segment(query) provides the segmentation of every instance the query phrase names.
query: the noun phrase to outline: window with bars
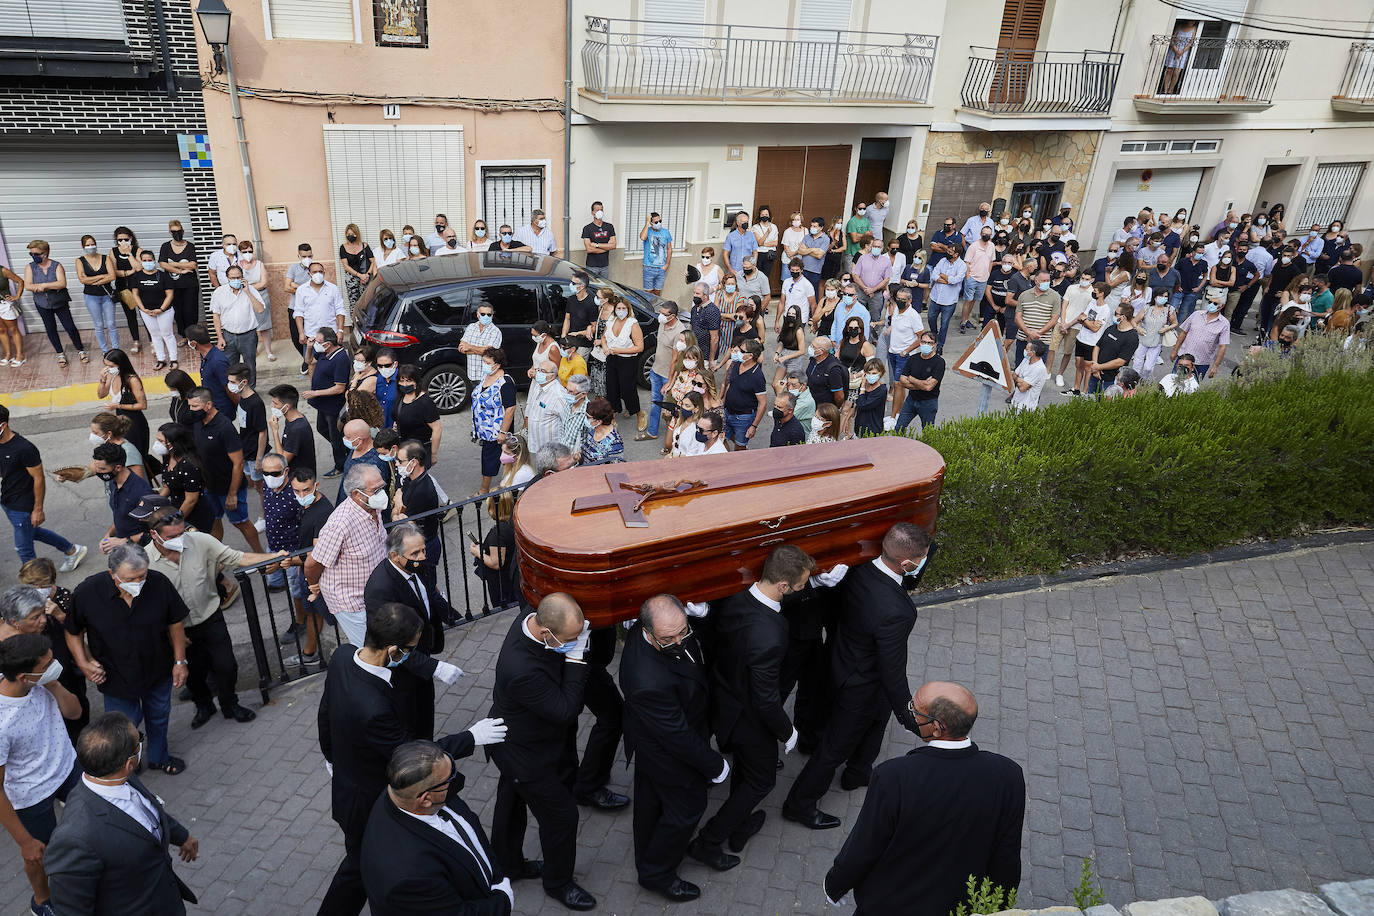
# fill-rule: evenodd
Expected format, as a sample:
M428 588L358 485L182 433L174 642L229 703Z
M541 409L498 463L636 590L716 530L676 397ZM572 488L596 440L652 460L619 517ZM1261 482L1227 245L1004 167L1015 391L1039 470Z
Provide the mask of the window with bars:
M482 168L483 200L483 216L493 237L501 225L508 224L514 229L529 224L531 214L534 209L544 209L544 168L540 166L493 166Z
M1295 226L1309 226L1315 223L1325 225L1337 220L1344 221L1365 168L1365 163L1331 163L1318 165L1304 207L1302 216Z
M625 216L628 232L632 226L636 238L650 212L659 212L664 226L671 232L674 250L685 250L689 205L693 182L690 178L673 179L632 179L628 181ZM642 253L642 245L639 252L629 249L629 254Z

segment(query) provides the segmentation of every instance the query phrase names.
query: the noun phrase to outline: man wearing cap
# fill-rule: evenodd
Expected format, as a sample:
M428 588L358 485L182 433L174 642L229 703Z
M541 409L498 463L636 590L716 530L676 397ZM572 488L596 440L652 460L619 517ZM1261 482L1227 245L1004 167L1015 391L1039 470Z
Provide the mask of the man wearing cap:
M1074 221L1069 215L1072 208L1070 204L1061 204L1058 215L1052 218L1051 222L1052 226L1061 226L1067 233L1073 233Z

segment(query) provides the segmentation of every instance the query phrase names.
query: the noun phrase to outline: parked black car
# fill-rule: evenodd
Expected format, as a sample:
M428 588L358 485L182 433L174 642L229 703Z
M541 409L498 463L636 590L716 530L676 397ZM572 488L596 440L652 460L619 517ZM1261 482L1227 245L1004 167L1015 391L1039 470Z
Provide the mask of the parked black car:
M658 297L587 274L580 266L563 259L517 252L476 252L402 262L382 268L361 296L354 314L354 341L391 349L399 363L414 363L424 372L422 385L443 414L458 412L472 396L466 358L457 347L479 304L492 305L509 362L507 369L521 379L531 365L533 349L528 329L538 320L547 321L557 336L561 329L568 301L574 297L572 279L579 273L587 279L590 291L609 285L630 304L644 334L644 352L641 357L640 384L646 389L656 343Z

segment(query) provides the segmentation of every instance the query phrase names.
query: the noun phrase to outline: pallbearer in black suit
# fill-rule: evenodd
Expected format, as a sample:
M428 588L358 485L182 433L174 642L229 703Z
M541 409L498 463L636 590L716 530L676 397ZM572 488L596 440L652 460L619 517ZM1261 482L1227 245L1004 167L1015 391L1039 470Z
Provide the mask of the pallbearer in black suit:
M912 733L917 727L908 706L910 694L907 672L907 642L918 614L907 590L907 577L916 577L925 564L930 545L929 533L915 524L903 522L893 526L884 537L879 558L850 569L838 587L839 611L831 655L833 690L828 722L819 746L797 778L783 805L783 816L813 829L839 827L839 819L816 808L829 788L836 769L845 764L840 785L847 791L867 784L891 714Z
M710 743L708 682L701 649L689 624L682 602L667 594L652 597L643 604L637 623L628 631L619 670L620 685L625 698L624 723L627 753L635 763L634 847L639 884L676 902L698 898L701 889L676 874L692 835L706 808L708 783L723 783L731 768Z
M471 916L506 916L512 912L514 895L510 880L504 875L475 813L457 796L463 781L452 756L432 741L414 741L400 746L393 754L386 773L388 788L371 811L362 845L362 872L372 916L429 916L444 913Z
M805 587L816 568L815 560L794 545L776 547L765 561L758 583L728 599L713 610L716 656L712 664L712 724L719 746L733 756L730 794L715 815L705 824L687 852L694 858L722 872L739 864L739 857L725 853L721 845L727 841L737 853L762 826L766 814L755 809L775 786L779 741L789 753L799 737L782 705L778 679L789 641L789 625L780 612L782 598Z
M858 916L886 916L897 913L913 916L945 916L965 899L968 875L980 881L985 877L1006 889L1016 889L1021 877L1020 850L1025 804L1025 781L1021 767L1009 758L978 748L968 737L977 715L977 702L967 689L955 683L931 682L919 688L909 705L925 745L875 768L859 817L824 881L825 893L833 904L854 889Z
M596 899L573 881L579 813L572 791L577 768L576 728L588 675L585 657L591 634L576 600L563 592L545 596L534 613L516 616L498 656L491 715L504 719L509 730L505 742L490 749L489 756L500 771L491 836L498 858L514 879L541 877L546 893L572 910L593 909ZM539 824L539 836L544 861L524 860L523 843L529 810Z

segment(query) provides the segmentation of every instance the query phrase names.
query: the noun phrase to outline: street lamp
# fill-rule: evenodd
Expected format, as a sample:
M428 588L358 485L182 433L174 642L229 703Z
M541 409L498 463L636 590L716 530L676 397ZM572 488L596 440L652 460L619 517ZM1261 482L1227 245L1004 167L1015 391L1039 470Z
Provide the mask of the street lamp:
M229 49L230 24L232 13L222 0L199 0L195 10L204 38L214 51L215 72L226 72L232 115L235 125L254 243L260 259L264 257L253 178L249 162L247 144L238 90Z

